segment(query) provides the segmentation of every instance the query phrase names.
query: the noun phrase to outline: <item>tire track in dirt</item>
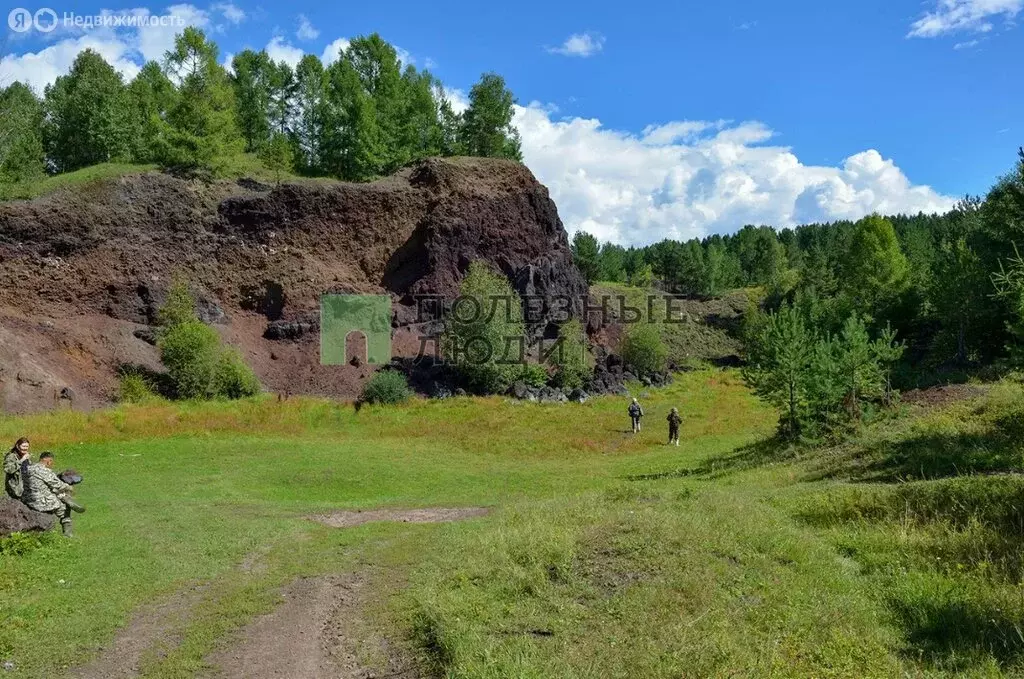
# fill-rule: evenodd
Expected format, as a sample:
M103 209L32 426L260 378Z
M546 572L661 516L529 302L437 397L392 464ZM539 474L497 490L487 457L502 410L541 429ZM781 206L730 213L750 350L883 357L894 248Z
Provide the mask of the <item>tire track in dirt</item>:
M210 675L219 679L369 679L379 676L400 679L417 679L421 676L412 662L390 646L364 623L362 611L368 594L368 576L364 573L348 573L298 579L282 591L283 602L272 611L256 619L243 630L237 642L209 656L206 661L217 669Z
M71 670L68 675L75 679L130 679L138 676L143 662L150 658L165 655L179 645L191 613L201 600L207 585L176 592L158 603L144 605L136 611L128 623L117 632L111 642L101 648L101 653L87 664Z
M370 629L361 613L369 590L367 573L349 573L297 579L282 591L284 601L276 609L250 623L242 631L238 641L206 658L223 679L263 679L285 677L292 679L370 679L374 677L413 679L420 676L412 663ZM72 679L133 679L139 676L143 664L166 655L180 644L193 611L201 602L209 583L177 592L158 603L142 605L93 660L68 672ZM485 516L490 510L482 507L434 508L404 510L391 509L356 511L340 511L309 516L310 520L335 528L349 528L371 522L440 523ZM266 547L250 553L236 568L243 573L264 572Z

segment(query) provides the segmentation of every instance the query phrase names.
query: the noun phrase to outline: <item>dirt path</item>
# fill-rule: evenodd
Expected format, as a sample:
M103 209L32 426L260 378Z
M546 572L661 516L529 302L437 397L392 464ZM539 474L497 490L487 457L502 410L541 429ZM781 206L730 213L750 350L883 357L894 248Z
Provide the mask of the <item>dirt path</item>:
M69 676L79 679L128 679L138 676L142 662L146 659L166 654L180 643L184 629L193 609L200 602L205 586L180 591L161 602L142 606L124 627L119 630L112 641L103 647L99 656L84 666L71 670Z
M272 612L252 622L242 632L239 642L207 658L223 679L261 679L279 677L294 679L369 679L373 676L412 679L419 676L407 661L369 628L361 611L369 592L367 574L343 574L297 580L282 592L284 602ZM205 586L183 590L161 602L142 606L93 661L68 672L73 679L131 679L138 676L143 662L158 659L178 646L193 610L201 602ZM348 528L371 522L441 523L478 517L489 513L486 507L401 509L342 511L310 516L311 520L336 528ZM237 567L241 572L265 571L265 549L253 552Z
M283 602L269 613L255 620L242 630L237 642L209 656L206 661L216 669L212 675L218 679L369 679L373 678L416 679L421 676L412 661L376 633L366 620L364 608L373 591L368 570L363 572L298 579L282 592ZM336 528L348 528L371 522L386 521L413 523L435 523L456 521L486 515L490 510L480 507L430 508L406 510L341 511L311 516L311 520Z
M328 514L319 514L308 517L312 520L334 528L349 528L371 522L387 521L413 523L436 523L456 521L483 516L490 512L487 508L479 507L465 507L461 508L429 508L406 510L393 510L339 511Z
M298 579L283 591L284 602L269 613L255 620L243 630L239 642L208 657L208 662L218 669L212 674L219 679L370 679L374 677L413 679L420 676L413 666L363 623L362 611L368 591L367 576L358 573Z

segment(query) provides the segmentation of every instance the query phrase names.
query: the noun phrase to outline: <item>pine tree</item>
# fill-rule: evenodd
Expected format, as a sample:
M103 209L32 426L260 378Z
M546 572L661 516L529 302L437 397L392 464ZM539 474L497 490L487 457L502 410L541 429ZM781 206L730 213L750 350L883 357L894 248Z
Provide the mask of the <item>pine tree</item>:
M842 289L852 302L853 308L860 312L869 314L875 317L884 314L905 290L909 282L909 265L902 251L893 226L890 221L877 215L872 215L857 222L853 230L851 242L847 250L843 266Z
M744 379L758 395L781 410L783 415L779 426L786 437L793 438L799 436L806 423L809 391L812 381L812 363L815 356L815 338L796 309L786 305L776 313L768 316L760 326L752 328L748 352L748 364L743 370Z
M928 290L928 298L954 347L952 359L960 364L967 361L971 330L975 325L979 315L985 311L983 301L991 290L990 283L979 258L967 243L965 238L959 238L955 242L942 244L933 267Z
M359 75L347 54L328 68L327 107L328 113L327 134L323 146L324 166L328 173L346 180L363 181L377 177L384 164L381 131L378 125L374 102L364 89Z
M364 159L373 163L358 179L389 174L410 161L414 154L403 136L403 128L406 124L407 104L405 97L405 88L396 49L375 33L367 37L360 37L352 40L342 60L354 72L361 92L350 99L353 109L349 116L355 126L364 128L365 136L361 133L356 136L364 150Z
M466 151L460 138L460 131L463 123L461 114L456 113L446 95L442 86L437 82L435 97L438 102L439 116L439 123L441 131L440 154L447 157L465 155Z
M165 58L166 70L180 83L178 99L167 115L168 128L161 142L160 155L162 164L168 167L191 170L198 169L217 171L229 157L242 151L245 143L238 131L233 90L226 72L217 62L217 47L198 29L190 27L176 37L175 48L167 53Z
M294 72L289 64L283 61L272 65L270 72L268 109L267 114L271 131L284 134L290 133L293 125L295 106L296 81Z
M293 165L292 144L287 135L281 132L274 131L271 135L270 139L264 143L259 152L259 156L265 167L275 173L277 185L280 185L282 173L291 171Z
M572 243L572 251L575 264L589 285L595 283L600 276L599 247L596 237L582 231L575 233Z

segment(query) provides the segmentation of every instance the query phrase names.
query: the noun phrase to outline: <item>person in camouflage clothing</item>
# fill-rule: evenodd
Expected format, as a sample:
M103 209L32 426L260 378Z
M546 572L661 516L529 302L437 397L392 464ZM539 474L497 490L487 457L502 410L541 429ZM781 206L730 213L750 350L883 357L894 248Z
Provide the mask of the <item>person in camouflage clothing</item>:
M674 445L679 446L679 428L682 420L677 408L673 407L666 419L667 419L669 428L669 445L676 444Z
M71 514L72 510L81 512L85 510L70 498L71 486L63 481L52 470L54 459L52 452L43 452L38 462L27 467L27 472L23 480L25 485L23 500L30 508L40 512L53 514L60 521L64 536L72 537L72 523Z
M23 463L29 461L29 451L30 445L28 439L23 438L18 440L12 449L4 456L3 465L5 480L5 490L7 495L14 499L21 500L24 488L22 469Z

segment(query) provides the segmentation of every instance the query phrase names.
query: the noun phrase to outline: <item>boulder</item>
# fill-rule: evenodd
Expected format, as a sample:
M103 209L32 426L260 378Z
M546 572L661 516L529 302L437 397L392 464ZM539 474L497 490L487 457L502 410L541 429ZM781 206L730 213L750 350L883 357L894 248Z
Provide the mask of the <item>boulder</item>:
M510 395L517 399L522 400L526 399L530 392L528 385L522 381L517 381L509 388L509 395Z
M22 503L5 496L0 498L0 537L9 535L14 532L43 531L50 529L53 525L55 518L51 515L34 511Z
M562 391L553 387L545 386L540 389L538 395L538 400L543 403L564 403L568 401L568 399Z

